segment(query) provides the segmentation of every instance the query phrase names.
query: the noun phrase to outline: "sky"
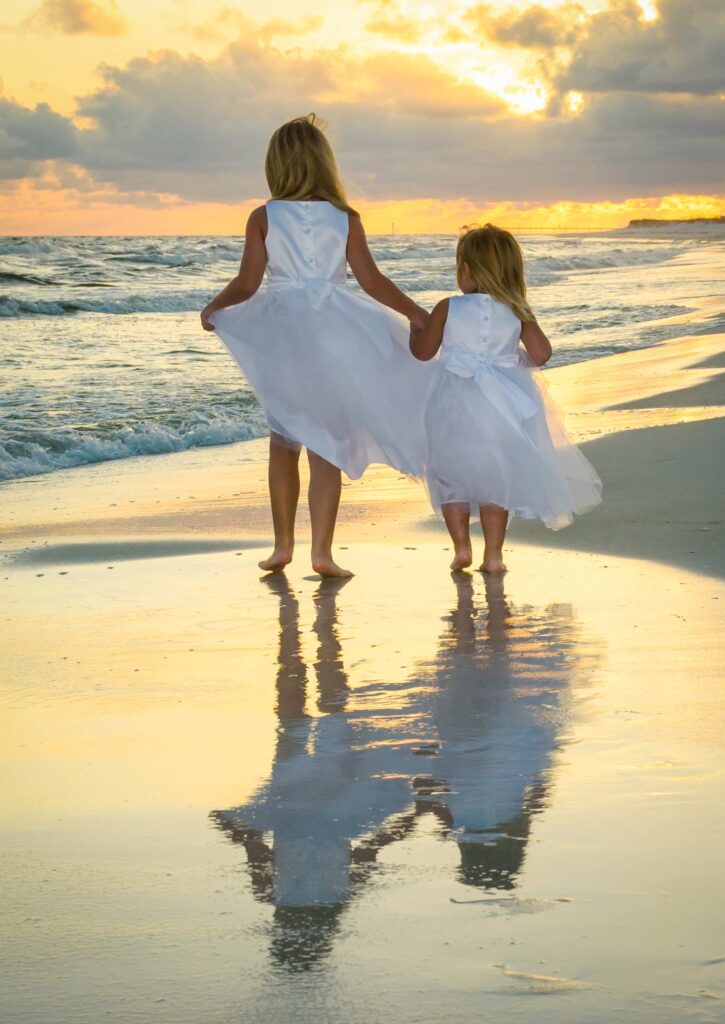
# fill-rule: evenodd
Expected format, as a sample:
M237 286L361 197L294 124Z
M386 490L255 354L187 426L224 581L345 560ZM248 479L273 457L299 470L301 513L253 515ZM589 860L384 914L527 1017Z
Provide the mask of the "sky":
M292 116L314 111L325 121L349 195L372 232L456 232L462 224L491 219L510 227L613 228L636 218L725 215L725 3L720 0L516 0L487 3L391 0L318 0L306 10L297 0L153 0L4 0L0 25L0 232L15 234L239 234L250 211L268 196L262 168L266 144L273 129Z

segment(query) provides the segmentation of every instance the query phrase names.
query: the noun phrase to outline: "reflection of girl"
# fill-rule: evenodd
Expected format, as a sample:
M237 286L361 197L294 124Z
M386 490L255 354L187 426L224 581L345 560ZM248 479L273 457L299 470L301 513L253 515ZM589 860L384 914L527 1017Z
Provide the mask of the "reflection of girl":
M436 803L440 820L459 845L463 881L488 888L510 888L522 863L532 814L544 799L547 778L568 712L561 702L570 680L573 633L570 608L563 606L552 607L543 614L510 607L505 597L502 577L485 577L487 613L484 618L475 606L471 576L456 577L458 599L440 643L435 668L435 697L432 715L440 747L430 767L434 775L429 799Z
M307 715L307 670L301 651L298 601L285 576L266 577L279 599L280 636L277 681L278 738L271 778L247 805L212 814L219 828L245 847L254 897L276 906L270 951L274 960L290 970L306 970L330 951L343 907L374 866L379 849L408 835L416 822L408 781L414 755L401 737L398 743L387 742L387 714L358 716L347 711L348 686L337 629L336 597L345 580L324 580L315 596L316 614L314 628L318 644L314 666L318 686L317 705L322 717ZM265 840L266 832L273 832L273 846Z
M382 821L407 809L411 799L409 782L415 758L404 736L398 735L391 743L388 730L389 715L384 712L372 715L347 710L348 687L337 630L336 597L344 581L323 581L315 597L316 613L314 628L318 643L315 671L318 685L317 708L324 713L316 718L305 712L307 672L300 652L299 611L296 597L284 576L271 576L268 583L280 597L280 653L277 680L279 728L271 778L247 805L215 815L224 828L234 828L239 835L274 833L274 847L267 867L272 867L272 894L276 906L292 907L337 904L348 900L351 885L352 841L377 830ZM379 844L368 842L359 858L364 862Z

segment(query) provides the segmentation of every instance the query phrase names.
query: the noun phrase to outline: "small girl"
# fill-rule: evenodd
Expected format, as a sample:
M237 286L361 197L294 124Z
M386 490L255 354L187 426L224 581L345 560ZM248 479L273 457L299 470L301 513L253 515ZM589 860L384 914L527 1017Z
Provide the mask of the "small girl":
M332 542L341 490L341 471L356 479L370 463L385 463L412 476L422 476L424 437L422 415L431 376L427 369L412 374L408 340L411 325L422 329L429 315L379 271L369 250L362 222L345 197L333 151L314 114L289 121L272 134L264 167L272 198L249 216L240 273L202 310L203 329L215 330L241 368L264 407L270 427L269 487L275 538L274 553L258 564L265 571L281 571L293 558L295 516L300 487L298 465L301 446L307 446L310 471L309 500L312 536L312 566L322 576L346 577L352 575L333 561ZM346 287L347 264L368 297L357 294ZM266 271L267 287L258 292Z
M532 369L544 365L551 357L551 346L527 303L522 250L513 235L488 223L484 228L467 229L458 242L456 257L457 280L462 294L439 301L424 329L411 331L410 349L416 358L425 362L438 354L439 374L425 409L426 481L432 505L441 510L455 547L451 570L460 570L472 564L469 518L474 509L480 514L485 544L482 571L489 573L504 573L502 551L509 515L541 519L553 530L571 524L573 514L586 512L601 502L601 481L585 457L570 440L545 393L539 374Z

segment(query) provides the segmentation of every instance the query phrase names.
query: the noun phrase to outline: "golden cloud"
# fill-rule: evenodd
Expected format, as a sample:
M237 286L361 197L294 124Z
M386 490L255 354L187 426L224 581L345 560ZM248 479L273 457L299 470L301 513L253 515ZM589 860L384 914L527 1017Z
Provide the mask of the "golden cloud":
M486 118L504 115L507 106L500 98L470 82L463 82L424 55L385 52L338 65L334 71L334 88L319 95L319 99L324 102L367 103L388 108L400 113L436 118Z
M321 26L323 19L316 15L307 15L295 21L286 21L282 19L274 19L260 23L255 21L237 8L224 6L199 23L183 23L180 27L191 32L197 39L207 41L226 41L233 32L239 35L253 35L260 43L265 44L276 38L307 35L316 31Z
M56 30L66 34L91 34L105 36L120 36L126 32L126 22L118 12L115 0L106 0L102 3L97 0L45 0L30 16L26 22L27 27Z

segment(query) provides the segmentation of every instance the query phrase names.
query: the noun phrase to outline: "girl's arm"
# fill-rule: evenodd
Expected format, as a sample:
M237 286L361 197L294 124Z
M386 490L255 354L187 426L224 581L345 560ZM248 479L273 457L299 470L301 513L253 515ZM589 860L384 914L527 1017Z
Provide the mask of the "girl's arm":
M389 279L380 272L368 247L365 233L360 217L350 214L349 219L349 231L347 249L348 262L356 279L365 292L380 303L406 316L415 327L423 328L430 314L406 295Z
M266 207L258 207L249 217L246 228L245 245L238 274L232 280L201 312L201 322L204 330L213 331L214 327L208 317L218 310L247 300L257 291L262 281L267 261L265 241L267 226Z
M552 352L552 347L546 335L535 321L530 321L523 324L520 338L529 356L536 366L542 366L551 358Z
M449 300L445 299L437 303L432 312L426 325L421 329L416 329L414 325L411 331L410 349L415 358L422 361L428 361L436 355L442 343L443 333L448 314Z

